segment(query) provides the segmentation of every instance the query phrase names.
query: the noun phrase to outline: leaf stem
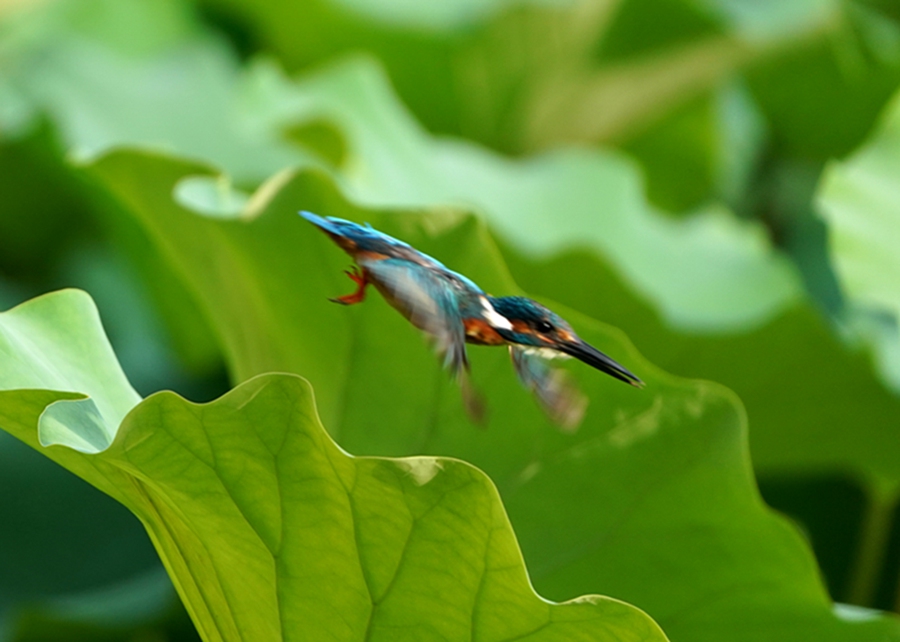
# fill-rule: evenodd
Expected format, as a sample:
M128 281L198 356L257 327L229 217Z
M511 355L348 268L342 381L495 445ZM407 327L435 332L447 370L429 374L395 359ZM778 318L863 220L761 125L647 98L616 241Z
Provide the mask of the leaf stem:
M876 490L870 494L860 533L859 544L847 596L849 603L864 606L872 606L881 572L890 531L892 514L896 506L897 494L893 492L882 492Z

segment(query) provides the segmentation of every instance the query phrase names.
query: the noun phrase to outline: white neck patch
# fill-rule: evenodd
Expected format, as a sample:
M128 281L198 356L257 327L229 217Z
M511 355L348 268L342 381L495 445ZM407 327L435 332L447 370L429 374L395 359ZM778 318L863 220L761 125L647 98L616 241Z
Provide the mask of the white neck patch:
M482 296L480 300L485 314L485 318L492 327L508 330L512 330L512 324L507 318L497 312L488 300L487 298Z

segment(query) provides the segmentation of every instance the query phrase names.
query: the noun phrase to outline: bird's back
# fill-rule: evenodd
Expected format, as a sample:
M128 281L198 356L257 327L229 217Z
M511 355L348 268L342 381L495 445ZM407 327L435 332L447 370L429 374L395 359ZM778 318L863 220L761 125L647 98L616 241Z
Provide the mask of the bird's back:
M409 268L418 267L432 270L458 287L482 294L481 288L468 278L447 268L444 264L430 256L417 250L406 243L372 228L368 225L362 225L342 219L331 217L322 217L309 212L301 211L301 216L316 225L331 237L333 241L360 263L370 263L383 259L395 259L413 264Z

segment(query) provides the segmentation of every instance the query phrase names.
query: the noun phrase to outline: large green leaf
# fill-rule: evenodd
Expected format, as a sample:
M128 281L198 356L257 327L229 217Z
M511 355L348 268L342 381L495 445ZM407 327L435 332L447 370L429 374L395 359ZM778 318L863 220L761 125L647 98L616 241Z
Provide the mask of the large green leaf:
M295 213L300 208L372 223L441 258L497 294L517 291L484 227L447 210L425 216L368 210L349 204L323 173L283 174L256 193L241 216L227 220L191 212L171 197L185 177L210 175L205 167L144 154L124 152L110 155L87 169L122 206L122 215L136 218L190 285L220 334L237 380L268 370L304 372L314 384L324 422L343 447L368 454L447 454L470 460L491 474L504 498L537 587L555 599L589 587L638 604L682 640L868 640L873 635L900 637L898 623L871 615L860 618L832 614L813 559L796 532L761 503L750 470L743 413L733 394L714 384L674 380L648 365L617 334L583 316L562 310L584 337L632 367L649 385L643 393L583 368L572 371L593 400L585 423L576 435L563 435L551 427L516 383L505 355L498 349L472 350L474 377L491 402L489 429L479 432L465 419L458 394L417 336L417 332L375 296L356 310L335 306L325 300L347 287L340 272L347 258Z
M73 289L42 297L0 315L4 375L0 387L0 426L125 504L145 525L203 637L208 640L267 639L409 640L478 638L492 640L666 640L652 620L633 607L608 598L588 596L563 604L547 603L531 589L513 533L493 485L483 473L460 461L423 457L400 460L350 457L333 443L317 420L311 387L296 375L266 375L250 380L215 402L197 406L168 391L139 402L114 359L89 296Z

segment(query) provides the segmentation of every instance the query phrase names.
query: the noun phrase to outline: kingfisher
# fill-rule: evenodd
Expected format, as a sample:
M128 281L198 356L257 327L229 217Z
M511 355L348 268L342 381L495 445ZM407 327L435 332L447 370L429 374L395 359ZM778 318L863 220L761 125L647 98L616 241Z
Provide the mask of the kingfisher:
M476 421L483 417L484 404L469 382L468 375L470 368L465 345L507 346L519 381L534 394L540 405L552 420L563 428L572 430L581 422L588 401L568 379L565 371L549 366L552 359L573 357L619 380L639 388L645 384L619 363L581 339L565 320L534 300L520 296L493 297L471 280L405 243L371 227L332 217L324 217L302 210L301 216L318 227L354 260L355 265L345 272L358 286L354 292L330 300L343 306L364 302L367 285L373 285L391 306L432 339L445 367L461 385L466 409Z

